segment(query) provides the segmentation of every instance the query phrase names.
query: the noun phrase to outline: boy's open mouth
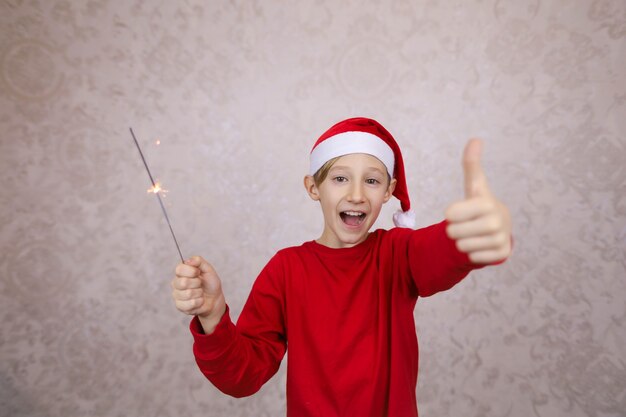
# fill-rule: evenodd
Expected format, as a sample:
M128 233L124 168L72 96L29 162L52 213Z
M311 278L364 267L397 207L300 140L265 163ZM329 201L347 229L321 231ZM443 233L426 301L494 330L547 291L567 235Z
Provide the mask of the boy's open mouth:
M358 226L365 220L366 214L362 212L356 211L344 211L339 213L342 220L346 225L351 226Z

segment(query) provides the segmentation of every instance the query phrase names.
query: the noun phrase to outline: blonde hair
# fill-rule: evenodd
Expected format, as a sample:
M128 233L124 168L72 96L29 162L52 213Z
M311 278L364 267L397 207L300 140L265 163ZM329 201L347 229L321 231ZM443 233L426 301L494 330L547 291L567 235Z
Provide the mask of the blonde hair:
M340 157L336 157L329 160L322 165L316 172L313 176L314 182L316 186L319 186L326 178L330 170L334 164Z

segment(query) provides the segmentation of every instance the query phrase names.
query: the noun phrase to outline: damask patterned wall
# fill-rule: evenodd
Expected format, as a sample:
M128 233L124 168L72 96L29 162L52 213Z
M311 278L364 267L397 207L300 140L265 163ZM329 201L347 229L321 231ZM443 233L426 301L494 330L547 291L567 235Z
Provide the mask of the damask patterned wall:
M447 204L462 196L460 154L467 137L485 137L485 167L495 192L510 206L515 222L515 253L506 265L477 272L449 292L418 302L416 313L421 352L418 399L422 416L626 416L626 4L623 0L277 1L49 1L5 0L0 2L0 416L281 416L285 409L285 368L255 396L237 401L221 394L199 375L192 358L188 319L174 309L168 286L179 258L154 197L145 193L149 182L127 128L134 128L155 174L169 191L165 200L184 255L200 254L211 260L221 275L234 316L239 313L256 275L276 249L318 237L323 222L318 208L305 194L301 184L313 140L336 120L357 114L375 117L389 128L403 147L411 192L421 226L440 220ZM379 227L389 227L396 201L382 212Z

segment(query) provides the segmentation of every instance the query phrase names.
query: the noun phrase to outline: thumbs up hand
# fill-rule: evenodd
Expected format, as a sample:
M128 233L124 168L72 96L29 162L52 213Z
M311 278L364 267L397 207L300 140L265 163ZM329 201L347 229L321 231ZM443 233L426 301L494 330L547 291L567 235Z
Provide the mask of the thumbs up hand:
M489 264L505 260L511 254L511 222L509 210L505 205L494 197L489 188L488 183L480 162L482 146L482 141L478 139L471 139L466 145L463 156L463 162L465 193L465 198L452 204L446 209L445 216L448 222L446 231L448 236L455 241L458 249L463 252L467 253L472 262L478 264Z

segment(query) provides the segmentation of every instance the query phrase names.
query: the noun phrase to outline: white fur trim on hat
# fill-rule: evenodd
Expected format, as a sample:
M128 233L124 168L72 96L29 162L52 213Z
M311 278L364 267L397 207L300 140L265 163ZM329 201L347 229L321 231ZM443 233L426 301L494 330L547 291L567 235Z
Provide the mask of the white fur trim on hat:
M393 214L393 221L396 227L399 227L415 229L416 225L416 216L414 210L409 210L405 212L400 209Z
M390 146L377 136L366 132L356 131L350 131L335 135L324 140L313 149L310 156L310 175L314 175L326 162L333 158L354 153L363 153L371 155L379 159L385 166L390 176L393 177L395 160L393 151Z

